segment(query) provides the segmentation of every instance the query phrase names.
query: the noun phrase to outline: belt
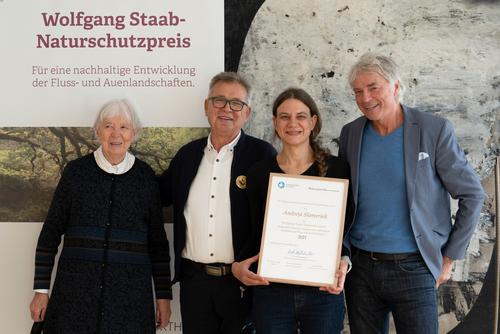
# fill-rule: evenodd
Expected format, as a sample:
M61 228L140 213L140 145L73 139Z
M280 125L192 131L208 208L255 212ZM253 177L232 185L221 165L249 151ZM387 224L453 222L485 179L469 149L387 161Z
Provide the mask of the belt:
M372 260L377 261L393 261L402 260L412 256L420 255L420 253L418 252L402 253L382 253L366 251L358 248L355 250L360 254L362 254L370 257Z
M231 264L217 263L206 264L197 262L188 259L182 258L182 264L188 267L195 269L195 270L203 272L208 275L218 277L226 276L231 274Z

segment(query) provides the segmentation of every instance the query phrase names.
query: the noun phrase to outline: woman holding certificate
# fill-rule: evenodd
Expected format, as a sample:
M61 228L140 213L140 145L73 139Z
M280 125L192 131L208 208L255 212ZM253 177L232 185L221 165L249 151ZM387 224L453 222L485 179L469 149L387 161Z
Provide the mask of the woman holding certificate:
M349 167L347 163L332 155L318 144L317 139L322 124L320 115L315 102L306 91L296 88L288 88L277 97L273 105L273 120L276 136L282 141L282 149L277 156L260 162L252 167L247 176L247 189L251 208L253 229L252 241L247 250L248 259L233 263L232 268L234 276L247 286L253 286L253 321L258 333L295 333L299 328L301 334L339 333L342 329L345 310L344 305L343 287L349 263L349 258L343 256L336 274L336 284L319 287L292 284L272 283L250 270L258 260L268 193L269 173L279 173L291 175L318 176L329 178L349 179ZM345 223L350 223L352 214L352 201L348 201ZM307 256L303 251L292 249L292 253Z

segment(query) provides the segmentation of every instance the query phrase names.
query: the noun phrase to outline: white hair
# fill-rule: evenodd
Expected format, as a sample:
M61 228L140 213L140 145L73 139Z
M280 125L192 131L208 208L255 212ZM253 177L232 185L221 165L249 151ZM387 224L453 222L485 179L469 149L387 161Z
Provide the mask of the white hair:
M118 100L113 100L105 104L100 110L95 120L94 125L94 130L96 134L98 130L106 118L112 118L118 116L126 118L132 125L134 133L134 141L138 139L140 134L142 130L142 125L138 116L133 107L129 101L125 99L116 99Z
M380 75L388 81L393 86L398 80L399 84L399 89L396 97L398 102L401 102L404 94L405 88L400 76L398 67L394 60L389 57L375 53L369 52L362 55L356 63L352 66L348 76L349 83L352 87L359 73L364 72L374 72Z

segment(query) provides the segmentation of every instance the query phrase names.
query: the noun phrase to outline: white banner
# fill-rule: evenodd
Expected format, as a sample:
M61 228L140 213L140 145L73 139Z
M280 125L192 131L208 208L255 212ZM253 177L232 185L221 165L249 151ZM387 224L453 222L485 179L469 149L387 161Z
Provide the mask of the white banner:
M0 90L2 94L0 101L0 126L8 127L29 126L88 126L92 124L94 115L103 104L113 98L128 97L137 108L140 116L146 126L169 127L203 127L207 125L201 104L207 93L207 85L210 78L224 68L224 1L171 1L159 0L139 1L129 0L111 1L81 0L77 1L3 0L0 4L0 35L2 59L0 65Z
M150 127L204 127L208 125L203 110L203 101L206 96L210 77L224 69L224 0L206 1L200 0L180 1L151 0L145 1L121 0L98 1L94 0L0 0L0 127L84 127L91 126L98 111L103 104L114 98L128 98L135 107L144 125ZM0 285L9 288L0 302L0 319L2 333L28 333L32 323L28 309L32 296L35 246L41 223L2 222L0 226L0 262L3 268ZM182 327L179 311L177 284L174 289L172 322L167 328L167 333L180 333ZM9 139L10 131L6 137L1 153L7 154L27 141ZM173 244L172 225L166 225L169 241ZM42 147L41 138L30 138ZM7 179L9 172L1 170L0 175ZM17 173L14 179L18 182L20 177Z

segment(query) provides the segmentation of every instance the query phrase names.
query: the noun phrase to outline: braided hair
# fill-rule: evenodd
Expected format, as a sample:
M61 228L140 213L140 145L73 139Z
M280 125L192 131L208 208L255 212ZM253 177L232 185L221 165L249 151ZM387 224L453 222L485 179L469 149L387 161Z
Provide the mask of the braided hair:
M273 104L272 112L274 117L277 117L277 110L280 105L287 100L292 99L298 100L305 104L309 109L312 116L317 116L317 121L309 137L309 142L314 154L314 159L317 164L319 171L319 176L325 176L327 172L328 168L327 160L330 154L329 150L321 146L317 140L317 138L321 130L322 122L318 107L312 97L304 90L300 88L290 87L292 88L288 88L278 95Z

